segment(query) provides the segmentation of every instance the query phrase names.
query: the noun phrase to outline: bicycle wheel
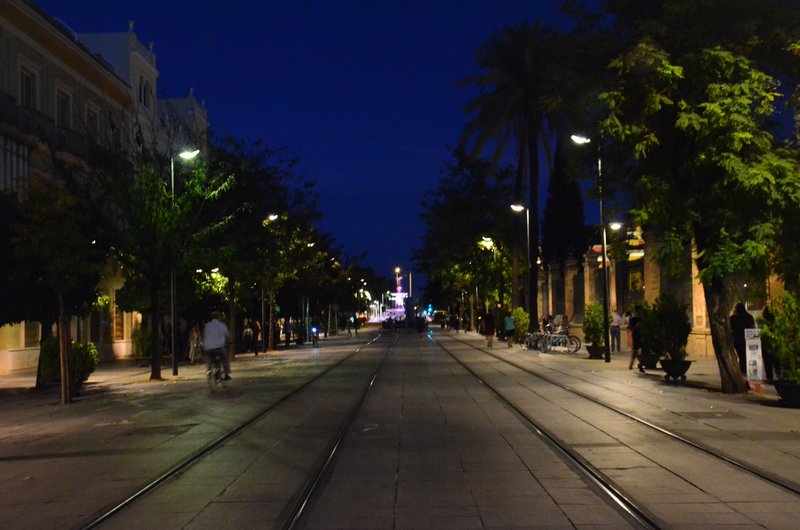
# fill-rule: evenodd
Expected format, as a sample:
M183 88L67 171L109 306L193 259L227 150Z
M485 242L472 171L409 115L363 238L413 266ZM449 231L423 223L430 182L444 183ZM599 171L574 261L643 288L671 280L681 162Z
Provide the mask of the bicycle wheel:
M207 380L210 391L215 391L222 387L222 368L221 363L219 359L215 359L211 364L211 366L207 372Z
M539 342L539 348L538 348L540 352L544 353L548 352L551 348L551 342L550 337L544 336L542 336Z
M534 335L530 333L528 333L525 338L524 345L527 350L532 350L536 348L536 339Z
M579 338L575 336L568 336L568 345L567 345L569 353L575 353L579 350L581 346L581 342Z

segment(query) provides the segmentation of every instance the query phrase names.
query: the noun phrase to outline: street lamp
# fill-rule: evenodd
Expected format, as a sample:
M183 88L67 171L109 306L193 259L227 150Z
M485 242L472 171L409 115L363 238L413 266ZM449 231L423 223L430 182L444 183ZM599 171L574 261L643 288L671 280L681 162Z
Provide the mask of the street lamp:
M599 214L602 233L602 265L603 313L604 335L604 359L606 363L610 363L609 305L608 298L608 282L607 237L607 231L604 216L603 200L602 177L602 162L600 154L600 147L598 144L597 167L597 176L599 200ZM578 135L572 135L571 140L576 144L581 145L590 143L592 139Z
M517 203L510 206L514 212L519 213L524 210L526 215L526 242L527 264L527 270L528 280L526 283L526 299L528 300L528 304L538 303L538 301L532 301L530 288L531 282L530 278L532 273L532 260L530 234L530 209L521 204ZM534 332L538 326L538 322L533 322L533 320L529 318L528 328L528 332Z
M178 376L178 358L175 348L175 332L176 325L175 316L176 298L175 275L175 269L173 264L170 271L170 322L171 330L170 339L172 358L172 372L174 376ZM175 185L174 156L170 156L170 163L171 193L171 204L174 211L175 193ZM179 157L184 160L191 160L199 154L200 150L185 150L179 153Z

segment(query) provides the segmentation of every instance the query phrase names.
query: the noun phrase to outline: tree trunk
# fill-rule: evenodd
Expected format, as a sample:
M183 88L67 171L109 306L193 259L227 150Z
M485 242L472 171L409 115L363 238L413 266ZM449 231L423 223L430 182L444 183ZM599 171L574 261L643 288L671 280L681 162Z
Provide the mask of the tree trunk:
M712 338L713 345L720 372L721 385L723 393L730 394L748 392L745 376L740 372L738 357L733 346L732 334L729 321L729 310L731 306L728 302L727 291L722 281L715 281L711 286L704 285L704 291Z
M69 369L68 349L69 345L69 330L68 332L69 322L64 312L64 307L63 296L58 295L59 313L59 323L58 327L59 349L61 380L61 404L66 404L72 402L71 395Z
M269 311L268 323L269 321L268 330L269 335L268 338L268 349L271 351L275 349L274 338L274 328L275 324L274 319L275 310L274 312L275 301L275 297L274 293L270 292L269 295L269 301L268 305Z
M162 356L160 336L159 296L158 279L150 277L150 295L151 313L150 317L151 335L151 373L150 380L161 380L161 360Z
M469 297L470 309L470 326L472 330L477 330L476 322L475 317L475 308L476 300L474 295L470 293Z
M239 335L238 334L236 324L237 313L234 298L234 291L232 288L229 292L228 304L229 308L229 315L228 324L230 340L228 347L228 357L231 361L235 361L237 339Z

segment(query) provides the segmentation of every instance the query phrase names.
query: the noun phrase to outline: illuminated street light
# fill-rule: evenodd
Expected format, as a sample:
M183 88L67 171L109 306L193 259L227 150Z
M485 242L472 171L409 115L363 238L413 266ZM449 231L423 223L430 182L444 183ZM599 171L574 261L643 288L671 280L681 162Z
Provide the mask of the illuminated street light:
M607 234L606 226L604 218L602 176L602 162L598 145L597 165L598 171L597 177L599 200L599 213L602 236L602 257L603 301L604 343L604 359L606 363L610 362L609 308L608 295L608 285ZM591 142L590 138L585 137L578 135L571 135L572 141L579 145L587 144Z
M175 350L175 330L176 326L175 315L176 300L175 273L174 265L172 265L170 272L170 305L171 331L170 342L171 346L173 375L178 376L178 357ZM170 163L171 193L171 204L174 209L175 194L174 156L170 156ZM180 158L187 161L192 159L197 156L200 152L199 150L185 150L179 153Z
M526 298L529 304L537 303L531 300L531 289L530 291L532 268L532 260L530 234L530 211L526 206L517 203L510 206L513 211L517 213L525 211L526 217L526 240L527 268L528 280L526 283ZM531 319L529 319L528 332L534 332L538 326L538 322L535 322ZM537 256L537 265L540 264L540 260Z

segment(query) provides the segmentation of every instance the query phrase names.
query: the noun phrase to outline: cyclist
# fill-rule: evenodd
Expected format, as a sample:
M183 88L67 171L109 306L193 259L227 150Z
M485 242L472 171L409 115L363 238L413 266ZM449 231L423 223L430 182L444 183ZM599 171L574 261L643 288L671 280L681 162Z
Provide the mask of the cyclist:
M230 365L227 353L227 346L230 340L228 329L226 325L220 321L220 314L217 310L211 313L211 320L205 324L203 331L203 344L206 361L207 369L211 371L211 366L214 358L219 357L222 363L224 372L224 380L230 380Z

